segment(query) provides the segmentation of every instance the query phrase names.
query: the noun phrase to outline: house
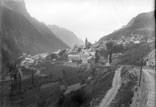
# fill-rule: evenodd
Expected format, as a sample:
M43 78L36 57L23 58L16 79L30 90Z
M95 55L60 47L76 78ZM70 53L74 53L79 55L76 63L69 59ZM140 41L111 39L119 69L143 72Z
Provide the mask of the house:
M95 64L95 58L92 56L91 56L87 58L87 62L92 65Z
M133 43L138 44L141 42L138 40L135 41L133 41Z
M69 54L68 57L69 60L80 60L81 59L80 55L76 54Z
M24 68L29 68L29 66L33 64L35 61L34 59L29 58L25 58L25 60L23 60L20 64L20 65L26 67Z

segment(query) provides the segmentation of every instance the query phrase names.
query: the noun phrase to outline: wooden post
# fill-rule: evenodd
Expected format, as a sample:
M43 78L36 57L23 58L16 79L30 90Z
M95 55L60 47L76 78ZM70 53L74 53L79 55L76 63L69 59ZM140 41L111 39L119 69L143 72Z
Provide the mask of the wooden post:
M41 105L40 104L40 92L41 94L40 90L41 92L40 86L41 88L41 84L38 84L38 89L39 87L37 97L37 106Z
M139 85L140 87L141 83L142 71L143 62L143 58L142 57L141 63L140 72Z
M34 87L34 70L32 70L32 84Z

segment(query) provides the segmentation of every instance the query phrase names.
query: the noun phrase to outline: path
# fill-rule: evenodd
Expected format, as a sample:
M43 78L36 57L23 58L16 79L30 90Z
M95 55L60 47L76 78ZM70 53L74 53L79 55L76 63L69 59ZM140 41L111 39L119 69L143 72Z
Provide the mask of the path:
M121 84L120 72L122 68L121 66L120 68L116 70L115 75L113 81L112 88L108 91L106 95L102 100L99 107L107 107L109 105L116 95Z
M148 92L147 101L147 107L155 107L155 99L156 101L155 97L156 93L155 95L155 71L153 70L147 69L143 69L143 73L145 74L145 78L147 85Z

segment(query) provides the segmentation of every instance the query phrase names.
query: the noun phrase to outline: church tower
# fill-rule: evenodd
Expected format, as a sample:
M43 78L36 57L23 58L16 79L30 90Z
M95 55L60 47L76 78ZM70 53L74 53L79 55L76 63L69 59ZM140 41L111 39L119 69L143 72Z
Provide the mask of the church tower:
M88 41L86 36L85 45L86 46L88 46Z

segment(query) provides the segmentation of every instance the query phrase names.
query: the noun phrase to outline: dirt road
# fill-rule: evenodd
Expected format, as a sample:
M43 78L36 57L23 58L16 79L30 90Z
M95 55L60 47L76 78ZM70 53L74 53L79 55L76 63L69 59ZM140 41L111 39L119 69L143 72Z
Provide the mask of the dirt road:
M156 102L155 95L156 95L155 92L155 78L156 80L155 75L155 71L153 70L147 69L143 69L143 73L145 74L145 79L147 84L148 94L147 99L147 103L146 107L155 107L155 100Z
M115 75L113 81L112 88L108 91L106 95L101 102L99 106L100 107L107 107L111 102L116 95L121 84L120 72L122 68L121 66L120 68L116 70Z

